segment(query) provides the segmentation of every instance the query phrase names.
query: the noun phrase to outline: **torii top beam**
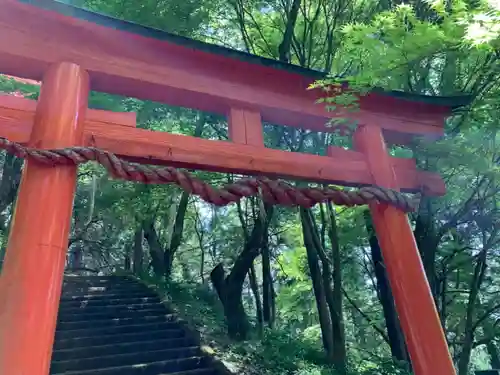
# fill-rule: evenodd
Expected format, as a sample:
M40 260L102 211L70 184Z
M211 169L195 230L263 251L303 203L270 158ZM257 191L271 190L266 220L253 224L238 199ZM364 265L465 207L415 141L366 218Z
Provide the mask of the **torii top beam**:
M307 90L308 85L325 75L319 72L192 40L91 12L51 0L0 0L0 73L31 79L40 80L50 64L62 61L77 63L89 72L93 90L150 100L222 114L228 117L232 143L212 141L112 124L116 119L108 116L98 124L88 123L85 128L86 144L106 149L129 159L192 168L250 174L262 174L353 186L373 184L373 180L364 156L359 152L330 148L327 157L265 149L262 138L262 121L320 131L331 131L325 124L329 118L349 116L361 125L374 125L382 127L387 142L405 143L414 135L437 137L443 134L444 119L456 107L466 104L468 98L438 98L395 92L373 92L361 98L359 111L355 113L329 112L315 102L317 93ZM393 158L394 169L403 191L417 191L424 184L431 194L440 195L445 193L444 183L438 174L417 171L414 160ZM35 104L3 100L3 106L11 115L0 119L4 133L8 131L11 139L22 143L28 140Z
M0 72L25 78L40 79L48 64L58 61L76 61L90 72L93 90L145 99L212 112L226 114L232 104L259 110L264 121L320 131L328 131L324 124L329 117L340 117L343 113L328 113L319 105L314 103L316 94L305 89L316 79L324 77L323 73L188 39L91 12L50 0L26 0L37 7L16 3L4 3L0 15ZM451 109L464 103L464 98L438 98L394 92L374 92L361 99L361 111L348 115L361 123L376 123L383 127L388 141L396 141L401 133L439 136L443 130L443 117L449 114Z

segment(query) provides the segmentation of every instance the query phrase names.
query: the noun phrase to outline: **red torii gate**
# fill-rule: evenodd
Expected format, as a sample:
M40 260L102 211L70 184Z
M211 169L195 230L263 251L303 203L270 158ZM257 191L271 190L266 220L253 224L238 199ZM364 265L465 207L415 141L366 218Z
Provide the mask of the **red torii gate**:
M320 75L316 72L175 36L89 12L50 0L31 0L25 4L10 0L0 0L0 73L43 81L39 102L8 96L0 96L0 137L38 149L58 149L74 146L92 146L109 151L129 161L245 174L274 176L353 186L375 185L415 193L425 186L427 195L445 195L445 186L439 175L416 170L415 160L388 156L385 143L407 143L416 135L438 137L443 134L443 123L457 100L421 97L398 93L373 93L361 98L359 111L355 113L329 113L315 103L316 93L305 89ZM49 368L67 246L76 176L76 166L46 166L29 157L23 174L0 284L0 375L47 375ZM419 375L451 375L455 373L446 342L406 214L394 207L378 203L370 206L415 373ZM135 128L135 114L88 110L87 104L89 89L139 98L228 115L231 142L215 141ZM328 157L266 149L263 142L262 121L320 131L332 131L324 126L329 117L352 117L360 124L354 135L355 151L329 147Z

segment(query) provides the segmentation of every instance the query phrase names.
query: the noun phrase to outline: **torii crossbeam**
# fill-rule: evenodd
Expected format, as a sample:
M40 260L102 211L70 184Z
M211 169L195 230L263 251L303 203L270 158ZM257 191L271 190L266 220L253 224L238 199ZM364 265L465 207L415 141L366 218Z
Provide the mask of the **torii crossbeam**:
M37 149L50 149L77 146L92 146L109 151L129 161L216 171L289 178L350 186L376 185L408 192L417 192L424 186L428 195L445 195L444 183L438 174L416 170L415 160L390 157L385 143L407 143L416 135L434 138L443 135L443 123L453 108L462 104L455 99L422 97L407 94L375 92L361 98L360 111L354 113L328 112L315 103L317 92L305 90L321 73L198 42L110 18L49 0L26 1L0 0L0 73L43 81L39 102L8 96L0 96L0 136ZM76 179L76 166L46 166L29 157L23 173L0 283L0 375L48 375L62 281ZM455 372L410 226L404 212L381 203L370 206L412 362L416 375L451 375ZM227 115L231 142L214 141L135 128L135 114L88 110L89 89L181 106ZM355 151L330 147L326 157L268 149L264 146L262 121L325 132L332 131L324 126L328 118L348 116L360 124L354 135Z

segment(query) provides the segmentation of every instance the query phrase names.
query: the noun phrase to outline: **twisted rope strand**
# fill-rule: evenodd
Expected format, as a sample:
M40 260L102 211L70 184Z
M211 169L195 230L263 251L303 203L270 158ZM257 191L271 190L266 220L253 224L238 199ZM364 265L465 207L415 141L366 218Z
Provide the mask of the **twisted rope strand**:
M268 203L275 205L311 207L320 202L330 201L337 205L352 206L362 205L374 202L389 204L406 212L415 211L418 201L407 197L399 192L377 186L363 187L355 191L349 191L332 188L298 188L284 182L262 177L258 178L245 178L221 188L217 188L193 176L189 172L171 167L156 167L141 164L131 163L110 152L92 147L74 147L50 150L41 150L28 148L4 138L0 138L0 148L20 158L30 157L40 163L53 166L60 165L78 165L92 161L101 164L113 178L151 184L176 184L187 192L198 196L207 202L221 207L248 197L258 195L260 190L264 200Z

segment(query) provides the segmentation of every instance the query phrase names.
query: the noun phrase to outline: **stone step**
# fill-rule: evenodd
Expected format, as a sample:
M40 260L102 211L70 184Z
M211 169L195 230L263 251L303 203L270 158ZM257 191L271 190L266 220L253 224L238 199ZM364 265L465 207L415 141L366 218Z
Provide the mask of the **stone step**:
M71 281L92 280L130 280L135 281L135 279L131 277L127 276L117 275L84 275L86 276L78 275L74 276L72 275L69 275L65 276L64 281Z
M104 299L97 299L75 300L67 300L61 301L59 311L64 311L67 309L80 307L84 306L88 307L109 306L128 304L149 303L161 303L160 297L156 296L142 296L141 295L134 297L110 298Z
M100 368L106 368L120 366L134 366L140 364L160 361L175 360L200 356L201 352L199 348L195 346L190 347L165 349L154 351L143 351L132 353L128 353L94 357L92 358L65 360L67 361L53 361L51 367L51 373L63 373L69 371L96 370Z
M181 337L183 338L169 339L163 339L139 341L136 342L116 343L108 345L99 345L93 346L54 350L52 357L52 361L65 361L77 359L91 358L99 356L104 356L136 353L142 351L154 351L158 350L180 348L193 346L196 343L191 339L187 337Z
M123 312L138 311L157 309L162 311L167 312L166 308L160 303L156 302L150 302L146 303L126 304L114 305L92 306L84 305L79 306L81 307L65 307L59 309L58 319L62 321L67 320L64 318L75 315L79 315L83 317L88 316L92 316L96 314L119 314Z
M213 359L202 352L195 334L189 333L184 324L164 305L154 290L150 289L131 278L112 276L108 277L92 276L71 276L65 278L60 305L50 372L51 375L221 375L213 365Z
M172 314L158 314L144 314L139 316L120 318L97 320L69 321L65 322L58 321L56 331L75 330L91 328L96 328L117 326L134 325L159 322L172 322L176 317Z
M135 284L129 283L131 284L115 284L103 286L96 286L74 285L70 285L63 287L62 292L62 297L73 295L86 294L119 293L124 294L133 292L148 291L147 287L143 285L134 283Z
M59 373L52 373L52 375L145 375L172 374L209 367L210 361L205 357L194 357L178 360L168 360L149 363L137 364L133 366L122 366L80 371L81 370Z
M100 327L95 327L91 326L86 328L81 329L56 331L55 340L61 340L75 338L93 337L101 335L114 335L132 333L158 331L162 331L176 329L180 329L181 327L178 322L170 321L163 321L159 322L155 322L138 324L104 326Z
M60 302L63 303L79 301L79 302L86 301L104 301L110 299L116 299L150 297L157 297L157 294L153 291L149 289L142 290L122 291L103 292L103 291L88 292L68 293L61 296Z
M65 277L63 281L63 286L79 285L96 286L119 285L144 285L144 284L132 278L124 277L96 277Z
M168 314L168 312L163 305L155 305L146 309L136 310L122 310L116 311L116 310L96 312L87 314L83 313L64 315L58 317L58 322L66 322L89 321L110 320L114 319L129 318L140 317L146 315L152 316L157 315L164 315Z
M198 369L185 371L173 373L168 374L170 375L218 375L217 371L213 368L204 368L202 369ZM160 373L162 374L157 374L160 375L168 375L165 373Z
M54 346L54 350L63 349L69 349L73 348L115 344L131 342L149 341L157 339L169 339L182 338L186 336L185 331L180 329L174 329L172 330L166 330L154 332L136 332L117 335L105 335L89 337L62 339L55 341Z
M81 288L121 288L134 287L132 288L147 287L143 284L132 281L118 281L114 282L63 282L62 286L62 290L71 290Z

